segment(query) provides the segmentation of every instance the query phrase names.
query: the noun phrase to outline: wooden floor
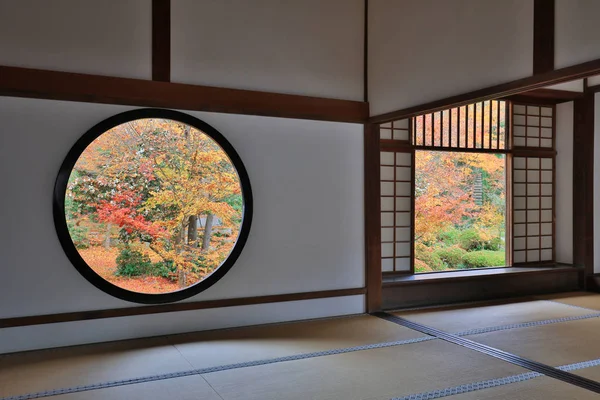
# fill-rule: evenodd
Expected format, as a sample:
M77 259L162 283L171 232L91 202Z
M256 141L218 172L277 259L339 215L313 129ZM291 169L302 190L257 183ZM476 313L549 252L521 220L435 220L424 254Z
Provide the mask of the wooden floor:
M528 399L597 399L600 395L586 388L554 378L470 348L370 315L356 316L171 336L165 337L0 355L0 398L13 400L46 397L59 400L90 399L205 399L209 400L324 399ZM405 320L464 338L595 381L600 381L600 294L568 293L509 301L467 304L448 307L391 312Z

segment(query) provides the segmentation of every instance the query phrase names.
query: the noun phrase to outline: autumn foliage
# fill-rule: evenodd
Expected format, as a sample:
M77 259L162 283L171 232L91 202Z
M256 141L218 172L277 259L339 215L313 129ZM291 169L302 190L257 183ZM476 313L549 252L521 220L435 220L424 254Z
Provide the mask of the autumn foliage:
M415 164L415 254L418 261L415 265L417 272L500 265L504 264L505 196L505 157L498 154L471 153L436 151L416 151ZM475 255L469 253L483 251L489 252Z
M201 280L217 268L226 259L237 239L243 213L243 202L239 177L227 155L211 137L185 124L165 119L140 119L120 125L104 133L88 146L77 161L69 179L65 204L67 220L72 239L90 266L108 280L119 286L140 292L154 293L186 287ZM132 254L146 261L143 269L140 261L137 269ZM128 260L126 267L122 260Z

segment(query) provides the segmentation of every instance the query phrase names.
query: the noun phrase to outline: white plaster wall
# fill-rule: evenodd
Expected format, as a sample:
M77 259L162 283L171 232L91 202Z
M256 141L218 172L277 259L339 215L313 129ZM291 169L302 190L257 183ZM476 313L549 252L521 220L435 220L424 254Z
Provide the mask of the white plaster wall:
M555 11L555 67L560 68L581 63L595 59L600 58L600 46L597 45L600 41L600 26L598 23L598 15L600 15L600 1L594 0L556 0Z
M190 301L361 287L365 285L364 268L363 154L362 125L207 113L191 113L212 125L231 141L246 165L253 188L255 209L252 228L245 248L236 264L222 280ZM68 261L57 239L52 218L52 193L56 174L69 148L90 127L107 117L132 107L0 97L0 170L4 171L0 201L0 247L2 275L0 282L0 318L131 306L132 304L109 296L86 281ZM335 315L338 311L323 309L324 315ZM180 330L175 323L171 330Z
M369 93L371 116L408 107L529 76L533 73L533 0L507 0L497 1L463 0L370 0L369 5Z
M556 202L555 206L556 220L556 224L555 253L557 262L562 263L572 264L573 260L573 102L557 104L556 111L556 139L555 141L557 153L556 160Z
M363 295L255 305L148 315L94 320L0 329L0 354L4 353L81 344L172 334L270 323L363 313L365 300Z
M172 5L172 81L187 83L354 100L363 100L363 47L364 5L362 0L174 0Z
M580 80L577 80L566 82L559 84L546 87L546 89L552 89L569 91L582 92L584 91L584 84L583 79L578 79Z
M0 0L0 65L54 70L146 79L151 79L151 1L147 0L10 0Z

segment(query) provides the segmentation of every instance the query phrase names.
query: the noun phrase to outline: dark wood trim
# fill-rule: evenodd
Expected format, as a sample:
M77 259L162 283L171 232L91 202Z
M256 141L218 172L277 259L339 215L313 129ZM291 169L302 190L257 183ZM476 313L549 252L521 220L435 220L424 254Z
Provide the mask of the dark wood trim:
M171 47L171 5L170 0L152 0L152 79L155 81L170 82Z
M533 75L548 72L554 70L555 34L555 0L534 0L534 13L533 36Z
M595 274L588 276L585 280L585 286L586 290L596 292L600 292L600 274Z
M452 273L437 272L434 277L428 278L422 274L416 275L414 279L396 277L394 281L387 281L383 283L382 296L382 308L386 310L437 305L444 305L471 301L496 299L575 290L580 289L579 278L583 273L582 269L570 267L557 267L553 268L541 268L533 270L529 269L505 268L514 272L506 273L492 273L468 276L447 277Z
M504 99L513 101L519 103L523 103L541 105L552 105L575 100L584 96L584 92L580 92L554 89L536 89L534 90L504 98Z
M600 92L600 85L594 85L592 86L586 86L585 91L591 93L595 93Z
M375 123L383 123L427 113L437 112L447 108L462 106L475 102L501 98L569 81L600 74L600 59L596 59L591 61L512 81L507 83L496 85L423 104L391 112L370 117L368 122Z
M364 78L363 82L364 96L364 102L369 102L368 79L368 48L369 50L368 41L368 31L369 27L368 23L369 13L368 15L369 7L369 0L364 0L364 30L363 66L363 70Z
M367 295L367 312L373 312L381 310L381 296L382 282L381 259L381 250L380 173L379 126L372 124L365 124L364 131L364 186L365 198L364 203L365 211L365 260Z
M366 288L355 288L351 289L344 289L264 296L215 300L147 306L85 311L42 315L7 318L0 319L0 329L5 328L57 323L132 316L166 313L238 306L306 300L336 297L340 297L366 294Z
M594 101L595 93L587 92L585 97L574 102L574 122L573 132L574 136L573 151L573 259L574 266L584 266L586 278L594 274L593 257L593 237L594 233L593 208L594 200L593 195L594 183L593 179L594 161L594 116L595 110Z
M222 88L123 78L0 66L0 96L35 98L83 102L166 108L225 113L344 122L363 123L368 119L368 104L363 102L254 91Z

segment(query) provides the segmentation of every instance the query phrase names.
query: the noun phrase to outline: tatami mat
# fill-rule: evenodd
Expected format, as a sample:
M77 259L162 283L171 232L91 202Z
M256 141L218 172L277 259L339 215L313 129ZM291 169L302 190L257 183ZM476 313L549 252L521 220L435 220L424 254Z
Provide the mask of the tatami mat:
M569 293L549 295L537 298L544 299L575 306L587 308L593 311L594 310L598 310L600 313L600 294L591 293L587 292L577 292L573 293Z
M486 389L476 391L468 393L444 397L443 400L548 400L587 400L598 399L600 395L584 389L551 378L543 377L539 377L527 381Z
M561 318L566 317L575 317L594 313L594 311L585 310L558 303L540 300L533 300L502 304L489 305L473 304L465 306L458 306L450 308L428 309L392 313L405 319L452 333L456 333L476 328L490 327Z
M396 326L373 316L362 315L351 317L254 327L221 331L217 331L175 336L171 341L186 359L196 368L201 368L277 357L378 343L411 339L427 336L419 332L403 327Z
M565 322L547 325L507 330L467 336L467 338L508 352L552 366L563 365L600 358L600 342L598 338L600 330L600 318Z
M191 376L187 377L116 387L49 397L48 400L223 400L208 384L201 376Z
M587 368L571 371L571 373L596 381L600 382L600 366L595 366L597 367L593 367ZM600 395L598 395L598 398L600 398Z
M484 380L522 373L526 370L517 366L498 360L477 352L440 340L431 341L382 349L371 350L256 367L211 373L204 376L214 389L226 400L242 399L251 400L284 399L288 400L301 399L345 399L387 398L468 383L474 380Z
M36 351L0 357L0 397L66 387L83 385L115 380L119 380L192 369L190 365L178 351L164 339L156 338L152 339L108 343L97 345L81 346L44 351Z

